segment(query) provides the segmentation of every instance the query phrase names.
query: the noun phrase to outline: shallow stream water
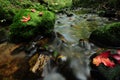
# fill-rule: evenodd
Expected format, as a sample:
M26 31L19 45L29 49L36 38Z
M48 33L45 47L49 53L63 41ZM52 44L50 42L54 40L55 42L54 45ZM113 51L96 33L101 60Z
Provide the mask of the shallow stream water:
M53 42L52 47L57 51L65 56L71 60L69 61L71 61L69 66L72 68L74 74L78 79L79 80L91 80L87 78L90 77L89 59L90 55L96 52L99 48L94 45L95 44L89 43L88 39L90 35L90 33L98 27L104 26L105 24L109 23L108 19L103 17L100 17L96 14L92 13L80 14L79 11L71 11L69 14L72 14L72 16L67 16L67 14L65 14L61 13L57 14L57 17L55 25L56 38ZM53 72L47 76L46 76L45 80L52 78L51 80L66 80L59 74L58 73L57 75L55 71ZM56 76L56 77L52 75L55 74L56 74ZM77 14L75 13L77 12Z
M96 29L97 27L101 27L108 23L109 23L109 21L108 19L103 17L99 17L97 14L91 13L87 13L87 11L84 12L84 13L80 10L79 9L75 11L68 11L66 15L66 13L58 13L56 17L57 17L56 19L54 31L55 33L55 38L51 43L48 47L52 48L52 49L66 57L63 59L66 60L70 60L70 62L68 66L71 68L73 73L77 79L66 79L69 80L93 80L88 77L90 77L89 58L89 57L99 49L99 47L96 47L94 44L90 43L89 43L88 39L92 31ZM16 55L11 55L11 52L15 49L19 47L21 45L17 45L10 43L7 42L0 44L0 51L2 52L0 55L1 60L0 63L1 67L2 65L0 72L0 76L3 75L12 76L10 75L16 72L17 74L17 79L21 80L20 77L22 76L23 78L30 72L27 72L29 68L28 64L25 63L23 58L26 56L26 53L23 51ZM64 76L57 72L56 67L55 68L51 68L51 66L49 65L44 69L43 73L45 74L43 74L45 78L44 79L38 78L37 79L35 78L34 80L66 80ZM65 69L61 71L65 72L65 71L67 72L66 74L70 73L65 70L67 70L67 68L65 68ZM20 67L20 71L18 70L19 68L17 64L21 65L22 69ZM33 73L32 76L26 76L28 80L28 77L33 78ZM7 80L6 76L2 76L3 77ZM18 75L22 73L23 75L22 75ZM0 78L0 80L2 80L1 76ZM49 67L49 71L47 71L48 69ZM24 72L25 70L26 72L25 74ZM68 77L72 77L70 76L68 75ZM19 61L23 60L22 61L22 62ZM36 46L35 49L36 51ZM33 53L35 52L30 52ZM12 69L13 71L10 70ZM16 79L16 74L15 77ZM22 48L24 48L23 46ZM30 55L31 57L31 54ZM14 62L11 62L12 61ZM22 72L23 70L23 73ZM7 73L4 73L5 72Z

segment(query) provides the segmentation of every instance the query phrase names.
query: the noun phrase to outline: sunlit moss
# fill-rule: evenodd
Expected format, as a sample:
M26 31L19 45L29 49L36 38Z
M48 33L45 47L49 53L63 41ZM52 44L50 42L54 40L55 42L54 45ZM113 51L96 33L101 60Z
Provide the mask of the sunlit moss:
M1 22L0 23L0 24L4 24L2 23L7 24L11 24L13 20L13 17L17 14L15 13L19 13L17 12L21 9L31 8L34 8L38 10L45 10L47 9L43 6L39 4L41 3L33 2L30 1L32 0L21 0L23 1L17 0L0 0L0 10L1 8L0 13L0 20L5 20Z
M48 7L53 10L56 11L58 11L66 7L68 7L72 6L72 0L44 0L47 4L48 2Z
M31 9L22 9L24 10L19 10L21 11L17 14L16 15L14 18L13 23L10 27L10 39L12 42L16 42L27 41L32 38L36 35L38 34L43 35L48 35L54 28L55 17L54 13L53 13L49 11L37 11L36 9L36 12L32 12ZM26 22L22 21L24 18L23 17L27 18L30 17L30 18L31 19ZM42 13L42 15L39 14Z

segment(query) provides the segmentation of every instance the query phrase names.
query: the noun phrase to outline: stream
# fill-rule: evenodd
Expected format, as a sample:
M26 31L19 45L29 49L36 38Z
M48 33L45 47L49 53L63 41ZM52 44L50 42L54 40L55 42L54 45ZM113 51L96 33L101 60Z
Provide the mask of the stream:
M96 52L99 48L94 45L95 44L89 43L88 39L90 35L91 32L98 27L104 26L105 24L109 23L108 19L103 17L99 17L97 14L91 13L82 14L81 15L79 11L70 11L68 15L63 13L61 13L57 14L57 17L55 25L56 38L50 46L51 47L58 52L65 56L69 59L70 59L70 65L69 63L70 68L72 68L74 74L77 79L78 80L92 80L89 78L90 76L89 59L90 55ZM65 78L61 75L55 71L52 71L50 74L45 77L45 80L65 80ZM79 14L75 14L78 13L79 13ZM72 16L69 16L70 15Z
M29 67L31 70L31 66L29 66L25 58L26 56L34 58L33 63L32 60L30 64L30 60L29 63L30 65L31 63L33 69L32 69L34 73L39 67L39 65L36 65L37 66L36 70L33 66L34 66L37 59L39 61L39 58L43 57L42 63L44 64L45 63L44 58L46 58L46 60L50 60L50 58L48 55L44 55L47 53L48 54L49 52L43 50L43 51L44 54L38 57L42 52L38 51L40 52L37 54L36 54L39 47L36 47L37 42L31 42L33 43L29 46L32 47L29 51L27 55L23 48L26 48L26 46L21 46L21 44L14 44L7 42L6 43L3 36L3 38L0 45L0 51L3 53L0 53L0 59L1 57L0 66L0 80L5 79L5 80L16 80L16 78L19 80L92 80L90 75L89 58L92 54L96 53L96 51L100 48L96 46L88 41L88 39L92 31L96 29L97 27L101 27L110 22L107 18L103 17L99 17L97 14L88 12L89 11L93 11L88 9L82 9L84 10L77 9L79 10L69 10L65 12L67 13L58 13L56 16L55 28L54 29L55 35L55 39L51 41L47 47L54 51L59 53L64 56L62 58L63 63L61 67L61 64L57 64L57 66L53 67L52 66L48 64L47 67L41 66L44 68L42 76L42 79L40 75L39 76L38 74L36 79L36 74L32 73L32 70L30 73ZM39 39L43 39L44 42L43 43L47 42L47 39L44 40L43 37L39 36ZM69 64L65 65L68 60ZM37 57L33 57L33 55L37 55ZM15 54L11 55L13 51L13 53ZM13 77L13 79L12 79L11 74ZM59 72L59 68L61 69ZM38 50L42 50L43 49L40 49ZM38 64L41 63L39 62L38 62ZM22 76L21 74L22 72Z

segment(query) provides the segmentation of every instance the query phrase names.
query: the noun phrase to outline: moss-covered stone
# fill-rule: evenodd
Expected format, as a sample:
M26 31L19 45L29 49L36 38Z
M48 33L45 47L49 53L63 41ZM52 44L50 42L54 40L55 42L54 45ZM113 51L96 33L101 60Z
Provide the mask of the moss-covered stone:
M49 8L52 10L57 12L58 11L66 7L68 7L72 6L72 0L43 0L47 3L48 3Z
M92 55L90 60L90 64L91 72L90 70L92 79L97 80L120 80L120 75L119 77L120 73L120 70L119 72L120 68L120 64L117 64L114 60L114 59L110 57L109 59L113 60L115 62L115 66L111 68L112 67L108 67L103 64L101 64L98 66L94 65L93 62L93 58L94 58L99 54L97 53L96 53Z
M89 40L97 45L101 47L112 47L113 48L120 47L120 22L115 22L117 23L113 23L103 26L105 27L101 27L94 31L92 33L90 36Z
M31 8L34 8L38 10L45 10L47 9L43 6L39 4L41 3L33 2L30 0L0 0L0 10L1 8L0 13L0 24L4 24L3 25L7 24L11 24L16 13L19 13L17 12L21 9Z
M12 42L16 42L27 41L30 39L31 39L38 34L43 35L47 35L51 33L54 28L55 16L55 14L49 11L39 11L32 9L34 10L28 9L22 9L24 10L19 10L21 11L17 14L16 15L14 18L13 23L10 27L10 39Z
M1 19L0 24L7 22L10 23L12 22L12 19L15 14L15 7L9 2L11 1L5 0L0 0L0 21Z

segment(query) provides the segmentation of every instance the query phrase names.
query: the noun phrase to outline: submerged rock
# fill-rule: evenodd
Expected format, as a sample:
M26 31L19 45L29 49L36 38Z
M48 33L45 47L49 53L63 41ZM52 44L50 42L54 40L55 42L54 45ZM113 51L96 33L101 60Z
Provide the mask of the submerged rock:
M90 38L89 37L90 42L92 42L98 46L103 47L115 48L119 48L120 46L120 31L119 33L120 27L120 23L119 22L115 23L109 24L103 27L101 27L91 33Z

